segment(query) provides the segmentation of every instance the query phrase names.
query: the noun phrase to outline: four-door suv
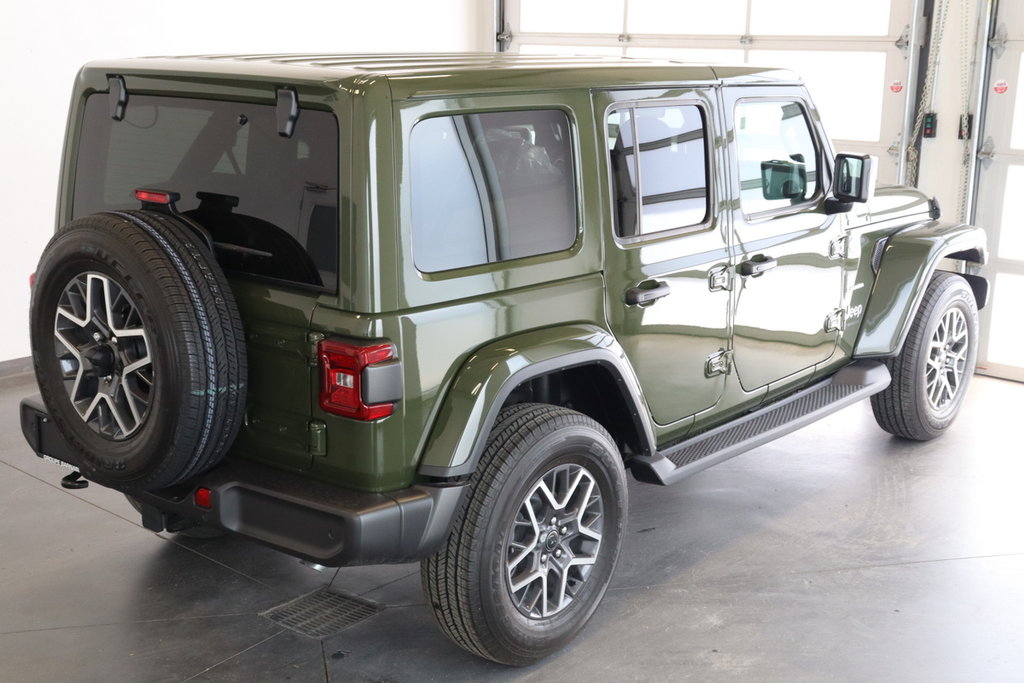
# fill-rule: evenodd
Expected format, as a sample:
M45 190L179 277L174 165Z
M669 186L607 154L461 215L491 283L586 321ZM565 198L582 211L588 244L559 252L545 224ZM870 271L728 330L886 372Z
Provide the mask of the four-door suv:
M423 588L439 625L459 646L502 663L525 665L561 648L585 625L609 585L627 521L625 470L643 482L669 484L870 395L879 425L902 438L930 439L948 428L963 400L978 346L977 308L986 301L984 234L974 227L940 222L936 203L912 188L874 188L874 159L834 153L811 100L795 75L760 68L486 54L402 56L303 55L140 59L89 63L74 85L61 177L57 230L39 262L31 309L32 350L41 396L22 402L22 431L37 454L74 466L64 485L104 484L128 494L149 529L188 533L228 530L322 565L422 561Z

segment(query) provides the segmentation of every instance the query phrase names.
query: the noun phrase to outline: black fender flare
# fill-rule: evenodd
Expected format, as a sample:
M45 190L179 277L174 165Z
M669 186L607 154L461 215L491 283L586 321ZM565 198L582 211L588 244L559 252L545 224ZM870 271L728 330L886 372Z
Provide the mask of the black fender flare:
M460 370L445 398L426 443L418 471L419 476L434 479L453 479L471 474L475 469L499 412L512 392L528 380L562 370L588 365L597 365L610 373L630 410L633 424L645 452L653 449L654 433L637 379L620 346L611 333L595 325L580 324L536 330L493 342L473 353Z
M875 358L892 356L900 353L929 281L943 259L950 258L982 265L987 259L986 235L983 230L974 226L930 221L897 232L887 240L866 308L853 354L854 358ZM965 276L978 298L979 308L984 305L988 289L986 281L979 275L969 274Z

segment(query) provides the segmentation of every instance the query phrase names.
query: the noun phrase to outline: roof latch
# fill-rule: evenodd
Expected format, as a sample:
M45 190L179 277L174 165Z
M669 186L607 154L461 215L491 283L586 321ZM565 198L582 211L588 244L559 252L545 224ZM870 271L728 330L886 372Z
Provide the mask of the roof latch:
M299 111L296 91L291 88L279 88L277 91L277 123L279 135L288 139L293 135L295 126L299 115Z
M111 118L116 121L120 121L124 118L126 106L128 101L128 94L123 76L113 75L115 76L108 76L109 98L109 109Z

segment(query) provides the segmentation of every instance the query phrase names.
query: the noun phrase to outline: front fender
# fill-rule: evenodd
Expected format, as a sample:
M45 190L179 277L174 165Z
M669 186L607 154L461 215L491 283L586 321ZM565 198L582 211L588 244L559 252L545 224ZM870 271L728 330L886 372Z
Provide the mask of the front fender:
M512 391L529 379L561 370L591 364L601 365L612 374L632 411L646 444L653 444L653 430L642 401L638 382L619 344L611 334L598 326L580 324L537 330L506 338L477 350L465 363L445 398L425 447L418 474L427 477L453 478L473 473L501 407Z
M892 356L900 351L932 275L943 258L954 258L982 264L987 258L986 236L982 229L970 225L943 223L932 221L894 233L886 244L872 288L853 356L859 358Z

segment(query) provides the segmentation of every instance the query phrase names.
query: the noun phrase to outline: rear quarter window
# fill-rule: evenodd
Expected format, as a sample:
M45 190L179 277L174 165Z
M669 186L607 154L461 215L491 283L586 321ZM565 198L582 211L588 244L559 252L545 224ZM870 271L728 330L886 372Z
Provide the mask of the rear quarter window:
M276 108L268 105L154 96L132 95L121 122L110 118L107 95L99 92L87 100L79 147L72 215L76 217L102 211L139 208L133 190L144 187L171 190L182 195L177 209L210 230L219 263L230 272L335 291L338 277L338 130L333 113L302 109L291 139L277 134Z
M566 250L575 243L577 232L575 187L569 120L564 112L557 110L536 110L444 116L426 119L414 126L410 139L411 201L414 263L421 272L436 272Z

